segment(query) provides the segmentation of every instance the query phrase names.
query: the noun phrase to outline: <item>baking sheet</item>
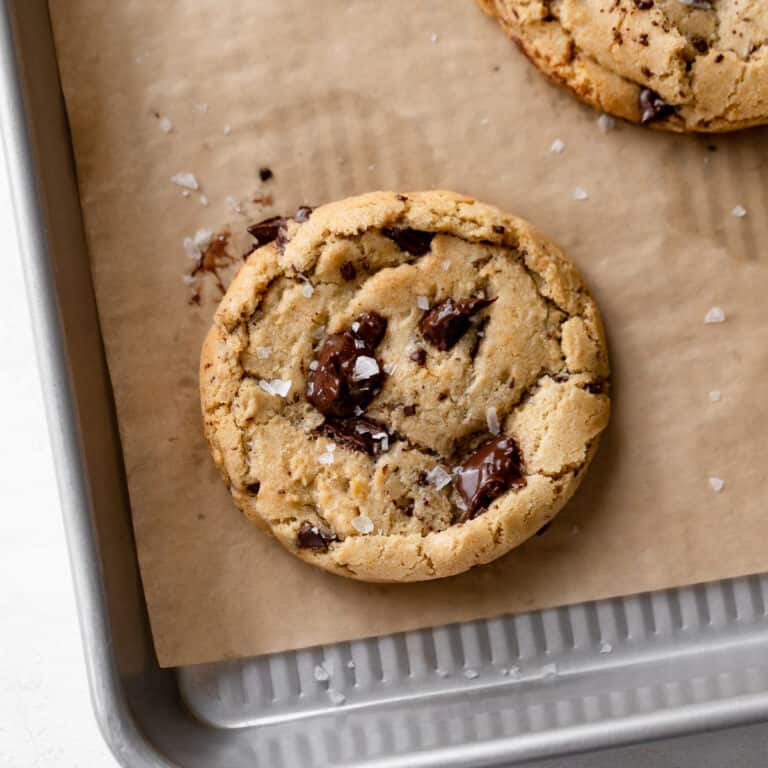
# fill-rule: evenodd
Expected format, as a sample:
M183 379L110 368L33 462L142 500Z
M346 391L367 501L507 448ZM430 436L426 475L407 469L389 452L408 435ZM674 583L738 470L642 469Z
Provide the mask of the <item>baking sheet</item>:
M546 83L470 0L263 2L196 0L104 4L91 0L52 0L51 9L73 138L100 315L118 411L143 582L159 661L164 667L236 657L761 571L768 568L766 497L768 326L763 306L766 291L765 130L717 138L664 135L623 124L603 133L594 113ZM494 564L442 582L391 586L362 584L335 577L298 562L239 515L211 463L202 437L196 379L199 349L219 296L214 274L202 274L199 305L184 278L192 269L182 241L202 227L229 234L228 247L236 262L245 226L260 217L377 188L453 188L530 219L564 247L584 271L606 318L615 379L613 419L582 489L546 533ZM202 189L187 196L169 179L179 172L193 172ZM726 323L705 325L703 316L714 305L724 308ZM262 183L257 170L267 165L275 177ZM726 481L720 493L710 488L710 476ZM557 137L566 144L561 155L549 150ZM587 192L587 200L573 199L577 186ZM219 270L226 283L235 265Z

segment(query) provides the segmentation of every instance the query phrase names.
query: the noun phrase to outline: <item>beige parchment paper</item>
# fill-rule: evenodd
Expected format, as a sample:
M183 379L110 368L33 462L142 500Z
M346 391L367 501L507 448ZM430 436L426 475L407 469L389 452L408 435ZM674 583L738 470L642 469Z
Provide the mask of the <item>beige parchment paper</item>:
M261 653L762 571L768 568L766 468L768 464L768 224L766 220L768 135L763 129L717 138L668 135L621 124L603 133L596 114L545 82L471 0L200 0L101 2L97 0L52 0L51 8L76 157L100 315L117 406L143 582L159 661L167 667ZM265 216L378 188L448 188L476 196L529 219L565 248L583 271L605 314L615 379L613 419L582 489L547 532L496 563L447 581L399 586L367 585L328 575L294 559L237 513L209 458L202 435L197 390L198 352L219 296L213 274L202 275L200 305L188 303L195 287L183 283L192 266L182 242L200 228L232 232L228 247L237 254L246 225ZM179 172L194 173L201 189L186 196L169 179ZM706 325L703 318L711 306L723 307L727 322ZM261 183L258 168L271 168L275 178ZM720 493L709 487L710 476L726 481ZM566 144L561 155L549 150L558 137ZM573 199L577 186L589 197ZM747 216L731 214L741 204Z

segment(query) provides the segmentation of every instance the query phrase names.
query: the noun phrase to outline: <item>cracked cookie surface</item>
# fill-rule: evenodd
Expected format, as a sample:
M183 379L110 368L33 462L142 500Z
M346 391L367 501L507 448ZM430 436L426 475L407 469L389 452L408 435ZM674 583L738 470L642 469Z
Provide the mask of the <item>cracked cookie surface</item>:
M570 260L527 223L490 206L450 192L393 193L381 191L325 205L304 216L272 226L274 240L253 251L221 301L201 355L201 395L206 437L234 500L246 516L269 531L293 554L337 574L372 581L414 581L452 575L499 557L541 529L558 512L578 486L609 417L609 367L599 311Z
M552 79L572 90L580 99L603 111L632 121L674 131L725 131L768 123L768 14L763 0L478 0L483 9L496 19L531 61Z

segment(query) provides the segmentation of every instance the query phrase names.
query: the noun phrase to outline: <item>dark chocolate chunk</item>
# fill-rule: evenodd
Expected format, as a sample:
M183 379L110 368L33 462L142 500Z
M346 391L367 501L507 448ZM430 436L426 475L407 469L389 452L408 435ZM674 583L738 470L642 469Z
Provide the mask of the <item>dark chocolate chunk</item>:
M324 527L314 525L308 522L303 522L300 527L297 538L298 546L301 548L327 551L329 544L339 540L334 532Z
M709 49L709 44L707 40L703 38L699 37L692 38L692 44L698 53L703 54L708 53Z
M457 522L464 522L475 517L485 510L492 501L509 489L525 487L526 481L522 473L520 452L511 437L501 436L484 443L460 466L455 480L457 488L467 507Z
M260 487L260 482L256 482L247 485L246 488L248 492L255 495L259 493Z
M340 273L343 279L349 281L353 280L356 276L356 269L354 265L351 261L346 261L341 264L340 269Z
M353 333L371 347L376 347L382 339L386 331L387 323L386 319L377 314L365 312L358 316L355 324L353 324Z
M403 406L403 414L406 416L413 416L416 412L416 405L412 404Z
M298 208L293 218L300 223L306 222L310 217L314 209L309 206L303 205Z
M261 167L258 172L259 173L259 177L262 182L265 182L273 178L273 173L271 169L267 167Z
M427 471L421 470L418 474L416 480L417 485L424 487L428 485Z
M362 313L353 325L353 329L329 335L324 340L317 356L317 366L309 371L307 387L307 398L320 412L327 416L346 417L352 416L358 408L366 408L381 389L385 375L375 356L375 347L381 340L386 330L386 319L373 313Z
M416 257L422 256L429 252L435 233L422 231L408 228L383 228L382 232L385 236L394 241L401 250L407 252Z
M419 348L410 354L409 358L414 362L421 366L425 365L427 355L425 350L423 348Z
M603 394L604 388L604 382L599 381L588 383L585 388L589 393L594 394Z
M647 88L643 88L640 93L639 102L641 113L641 123L645 125L655 121L662 120L673 114L675 110L674 107L668 104L657 94L653 91Z
M442 351L450 350L461 338L469 328L471 317L495 301L495 299L489 299L473 298L456 301L449 297L438 303L423 316L420 322L420 329L425 338Z
M248 227L247 231L256 239L258 246L262 246L270 242L277 240L285 223L284 217L278 216L274 216L269 218Z
M386 427L372 420L363 418L352 418L348 419L328 419L322 427L322 431L331 439L355 450L361 451L373 456L378 454L388 449L391 436Z

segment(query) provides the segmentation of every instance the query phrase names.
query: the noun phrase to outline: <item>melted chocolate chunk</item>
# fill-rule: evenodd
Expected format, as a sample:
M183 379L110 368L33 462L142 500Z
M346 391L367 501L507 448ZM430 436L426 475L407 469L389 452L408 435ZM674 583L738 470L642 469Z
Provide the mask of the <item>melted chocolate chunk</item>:
M357 408L366 408L381 389L385 375L375 356L375 347L381 340L386 330L386 319L373 313L362 313L353 325L353 329L329 335L324 339L317 358L317 367L309 372L306 394L310 403L326 416L347 417L352 416Z
M354 265L351 261L346 261L341 264L339 270L341 275L343 279L349 281L353 280L356 276L356 269Z
M301 526L298 533L297 540L299 548L319 550L327 551L329 544L339 540L334 532L324 527L314 525L305 521Z
M285 218L281 216L274 216L269 218L248 227L247 230L256 240L259 247L278 239L281 231L285 224Z
M258 170L260 181L265 182L273 178L274 175L271 169L267 167L263 167Z
M657 94L653 91L647 88L643 88L640 93L639 102L641 113L641 123L645 125L655 121L662 120L673 114L675 110L674 107L668 104Z
M433 232L428 232L407 228L383 228L382 232L385 236L394 241L401 250L407 252L416 257L425 255L431 249L431 242L435 235Z
M386 427L374 421L363 418L352 418L350 419L328 419L322 427L323 432L331 439L355 450L361 451L373 456L387 450L391 436Z
M455 301L451 298L446 298L424 314L420 322L420 329L425 338L442 351L448 351L459 341L469 328L471 317L495 301L495 299L489 299L473 298Z
M510 437L500 436L484 443L460 466L456 479L457 489L468 507L457 522L464 522L482 513L493 500L508 490L525 486L526 481L521 468L521 458L515 442Z

